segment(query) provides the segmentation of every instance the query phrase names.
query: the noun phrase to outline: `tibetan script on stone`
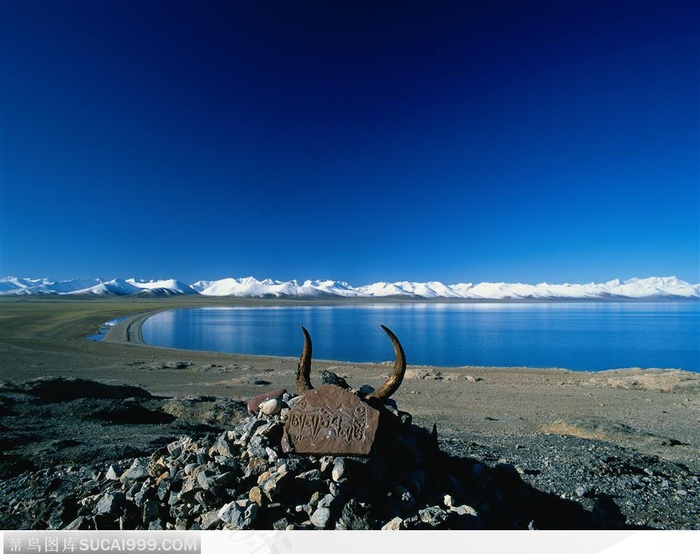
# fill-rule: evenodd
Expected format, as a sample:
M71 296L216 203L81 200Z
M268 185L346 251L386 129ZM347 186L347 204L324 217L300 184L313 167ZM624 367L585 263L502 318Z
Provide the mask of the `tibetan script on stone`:
M282 443L284 452L292 451L302 454L358 455L368 455L374 442L379 420L379 412L364 402L355 394L338 386L327 384L307 392L290 411L284 430L285 434Z

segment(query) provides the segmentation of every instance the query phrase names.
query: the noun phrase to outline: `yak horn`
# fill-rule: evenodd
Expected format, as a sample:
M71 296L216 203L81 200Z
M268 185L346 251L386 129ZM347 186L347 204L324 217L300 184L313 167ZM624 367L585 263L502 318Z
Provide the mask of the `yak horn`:
M392 373L384 385L374 392L367 396L367 399L375 399L381 401L387 400L391 395L397 391L401 384L406 370L406 360L404 351L398 339L391 330L383 325L380 325L389 337L393 345L395 354L395 361Z
M299 394L303 394L315 388L311 385L310 378L311 369L312 347L311 339L307 330L302 326L301 328L304 334L304 345L298 366L296 377L296 384Z

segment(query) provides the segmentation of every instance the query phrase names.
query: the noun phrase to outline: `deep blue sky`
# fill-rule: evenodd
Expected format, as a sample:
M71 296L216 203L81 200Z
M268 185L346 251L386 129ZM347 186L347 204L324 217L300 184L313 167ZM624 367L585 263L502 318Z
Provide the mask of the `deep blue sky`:
M700 5L695 1L610 1L338 2L6 1L0 7L1 105L0 276L178 278L185 281L248 276L279 279L337 279L360 285L382 280L580 282L672 275L700 283L700 188L699 161Z

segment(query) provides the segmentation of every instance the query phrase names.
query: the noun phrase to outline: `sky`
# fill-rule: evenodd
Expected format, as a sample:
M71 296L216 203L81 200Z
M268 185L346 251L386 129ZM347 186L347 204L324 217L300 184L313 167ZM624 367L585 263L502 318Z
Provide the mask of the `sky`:
M476 1L470 2L150 1L4 1L0 7L0 277L180 279L185 282L251 276L281 280L335 279L357 286L380 281L572 283L674 275L693 284L700 281L700 5L695 1Z

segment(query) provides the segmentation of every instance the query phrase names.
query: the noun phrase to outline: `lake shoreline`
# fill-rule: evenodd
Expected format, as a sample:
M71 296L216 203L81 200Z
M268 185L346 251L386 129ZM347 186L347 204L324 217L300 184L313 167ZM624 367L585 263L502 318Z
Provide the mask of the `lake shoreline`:
M579 371L601 371L630 368L680 369L700 374L700 355L691 345L700 338L700 328L695 321L700 315L696 306L687 303L605 304L598 303L572 304L499 304L486 308L481 304L425 304L420 308L405 302L374 304L349 302L334 305L313 303L290 305L230 306L231 310L221 309L211 310L212 306L180 308L147 313L126 331L138 333L134 342L165 348L265 356L295 356L300 342L299 324L310 330L318 356L324 359L360 362L381 362L388 353L381 332L375 333L380 324L390 327L408 349L409 363L445 367L508 367L563 368ZM124 332L109 330L114 341L125 341Z

